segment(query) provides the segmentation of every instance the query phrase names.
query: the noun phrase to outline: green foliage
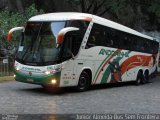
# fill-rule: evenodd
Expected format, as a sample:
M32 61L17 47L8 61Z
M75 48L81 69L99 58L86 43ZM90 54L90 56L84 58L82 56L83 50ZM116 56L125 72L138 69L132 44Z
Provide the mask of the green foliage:
M66 0L68 3L77 5L81 4L81 0Z
M35 4L32 4L29 8L25 10L25 14L27 18L28 19L33 16L37 15L38 14L43 14L45 12L41 9L38 11L35 6Z
M100 16L106 16L110 19L117 22L137 30L147 29L148 30L152 29L156 30L160 30L160 28L157 26L160 25L160 0L66 0L73 10L85 13L89 13L94 14Z
M5 43L6 41L6 39L8 32L11 28L20 26L24 26L28 19L32 16L43 13L43 11L42 10L38 11L35 7L35 4L33 4L28 8L26 9L24 13L13 12L9 12L9 10L7 9L1 11L0 14L0 43ZM16 39L19 34L17 33L18 34L14 34L13 41L14 43Z
M129 0L67 0L65 1L69 3L67 4L70 4L74 10L86 13L89 13L97 15L102 16L106 13L108 13L114 15L115 18L116 14L124 10L127 5L128 2L129 4Z
M128 5L126 3L128 2L125 0L108 0L105 5L105 6L110 8L110 11L114 12L112 13L117 13L122 10Z

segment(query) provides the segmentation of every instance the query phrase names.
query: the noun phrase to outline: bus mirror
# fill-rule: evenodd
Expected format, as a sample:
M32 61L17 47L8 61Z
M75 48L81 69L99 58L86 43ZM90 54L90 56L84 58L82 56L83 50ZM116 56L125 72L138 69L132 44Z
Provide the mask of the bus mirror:
M63 28L63 29L59 31L61 32L59 32L56 40L57 44L62 44L62 43L64 39L64 37L67 32L74 31L78 31L79 29L80 28L72 27L66 27L68 28Z
M24 32L24 27L14 27L16 28L12 28L8 33L7 38L7 40L9 43L12 39L12 34L14 31L23 30Z

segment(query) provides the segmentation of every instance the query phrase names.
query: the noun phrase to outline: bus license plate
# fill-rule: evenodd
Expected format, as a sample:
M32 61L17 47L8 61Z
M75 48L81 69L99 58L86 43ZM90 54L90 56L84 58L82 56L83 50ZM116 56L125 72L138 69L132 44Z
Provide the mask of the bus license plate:
M33 82L34 80L30 78L28 78L27 81L29 82Z

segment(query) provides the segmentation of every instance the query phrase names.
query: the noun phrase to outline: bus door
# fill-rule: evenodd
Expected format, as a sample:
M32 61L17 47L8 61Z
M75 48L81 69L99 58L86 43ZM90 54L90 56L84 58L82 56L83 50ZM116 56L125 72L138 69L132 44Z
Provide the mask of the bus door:
M73 41L72 37L67 36L64 41L64 42L62 46L63 47L62 50L63 48L62 52L63 50L62 55L62 61L64 61L62 65L63 70L61 71L63 71L62 74L63 86L72 86L73 84L73 80L75 79L74 76L75 76L74 73L74 67L75 63L73 49Z
M75 61L72 59L70 59L68 60L64 62L63 61L62 67L63 71L62 69L62 83L60 83L64 85L62 86L70 86L74 85L73 81L74 82L73 80L75 79L74 69Z
M76 31L71 31L65 34L64 41L63 45L62 43L63 50L62 61L66 61L64 65L64 75L68 76L63 78L66 78L65 83L68 83L64 85L67 86L73 86L71 85L75 86L77 84L76 77L76 72L75 70L77 69L75 65L77 65L77 58L79 51L84 35L85 32L82 30L80 30Z

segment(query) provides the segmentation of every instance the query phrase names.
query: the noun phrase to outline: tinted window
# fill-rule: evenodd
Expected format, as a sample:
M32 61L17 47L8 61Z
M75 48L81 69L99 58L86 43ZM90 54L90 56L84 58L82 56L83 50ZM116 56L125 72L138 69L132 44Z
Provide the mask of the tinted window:
M104 36L105 32L101 26L97 24L94 24L93 26L89 37L88 40L86 47L87 48L93 47L96 46L105 46L102 44L106 42L102 41L104 40Z
M88 41L86 45L86 49L91 48L89 47L100 46L114 47L118 47L118 42L115 40L117 40L116 31L113 29L108 28L104 26L96 24L94 24L91 31L90 35L88 39Z
M72 55L76 56L78 54L79 50L80 47L84 36L88 26L89 22L81 21L72 21L69 26L72 27L76 27L80 29L77 31L72 31L65 34L64 41L62 45L63 50L62 51L62 61L69 59L73 56Z
M91 31L88 41L86 45L86 49L96 46L102 46L116 48L141 52L154 54L158 52L159 44L158 42L154 41L144 38L128 33L118 30L104 26L96 24L94 24Z

